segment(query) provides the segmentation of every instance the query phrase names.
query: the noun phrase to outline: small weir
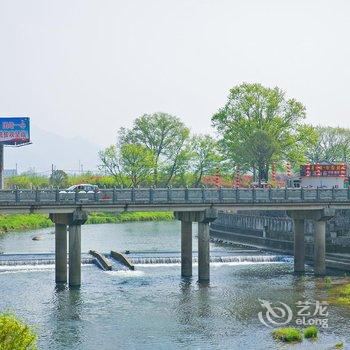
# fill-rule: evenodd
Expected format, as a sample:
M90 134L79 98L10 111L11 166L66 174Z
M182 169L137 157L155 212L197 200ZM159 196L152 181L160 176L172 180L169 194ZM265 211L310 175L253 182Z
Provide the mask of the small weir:
M29 268L32 266L39 266L54 265L55 263L54 254L0 254L0 268L5 269L8 267L17 267L15 266L21 267L26 266ZM84 254L81 259L82 264L94 264L95 262L93 257L89 257L88 255Z
M210 258L210 262L217 263L258 263L281 262L287 262L286 257L277 255L249 255L245 256L215 256ZM131 257L130 259L133 264L181 264L181 257L163 257L165 256L157 257L146 257ZM198 258L193 256L193 262L198 262Z

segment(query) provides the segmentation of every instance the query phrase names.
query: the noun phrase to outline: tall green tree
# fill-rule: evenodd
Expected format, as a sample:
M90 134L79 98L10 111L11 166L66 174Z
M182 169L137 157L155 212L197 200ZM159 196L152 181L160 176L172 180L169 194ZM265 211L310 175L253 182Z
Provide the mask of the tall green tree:
M317 134L318 140L316 144L309 147L306 153L308 160L313 163L324 162L342 162L347 163L350 159L350 129L335 127L323 127L319 126L315 128Z
M151 174L152 170L154 166L154 157L152 152L145 147L141 145L133 144L124 144L121 148L121 163L122 169L124 173L129 179L133 187L137 187L143 182L147 180Z
M189 130L179 118L165 113L159 112L160 113L146 114L136 119L131 129L123 128L119 130L119 139L120 145L125 144L137 144L145 147L152 153L154 158L153 173L153 184L158 187L160 179L160 171L163 170L167 173L164 174L164 184L168 184L176 173L182 160L184 155L183 151L189 138Z
M268 179L269 168L273 162L280 162L287 160L295 163L302 162L305 158L306 146L316 141L316 136L312 127L302 124L306 114L303 104L294 99L287 99L284 92L278 88L268 88L258 84L244 83L234 87L230 91L227 102L212 118L212 123L221 136L220 144L226 154L232 162L243 168L249 168L252 172L257 168L259 182Z
M221 157L219 151L217 142L209 135L195 135L192 139L191 144L191 148L192 152L191 161L192 168L194 175L194 179L193 186L197 188L200 184L204 174L213 174L220 165Z
M135 144L124 144L119 148L113 145L98 153L101 161L100 169L113 176L119 185L136 187L148 181L154 167L154 160L153 153L144 146Z
M54 170L51 175L50 178L50 184L55 187L62 188L66 187L68 184L68 175L62 170Z

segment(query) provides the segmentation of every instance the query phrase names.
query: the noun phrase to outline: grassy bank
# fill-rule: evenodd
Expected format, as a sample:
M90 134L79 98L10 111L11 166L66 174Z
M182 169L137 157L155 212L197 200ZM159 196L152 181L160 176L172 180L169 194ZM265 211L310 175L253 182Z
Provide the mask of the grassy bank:
M336 286L334 286L330 289L329 294L330 295L329 302L336 305L341 305L345 306L350 307L350 283L347 283L342 285Z
M0 215L0 233L5 233L9 231L22 230L26 230L44 228L49 227L54 225L47 216L39 214L16 214L14 215Z
M117 215L109 213L94 213L90 214L87 223L88 224L119 223L124 222L149 221L169 221L174 219L172 212L123 212ZM0 215L0 234L12 231L26 230L44 228L54 226L48 216L39 214L17 214L15 215Z
M173 212L123 212L117 215L109 213L94 213L90 214L88 219L87 224L92 224L113 223L129 222L146 221L167 221L174 220Z

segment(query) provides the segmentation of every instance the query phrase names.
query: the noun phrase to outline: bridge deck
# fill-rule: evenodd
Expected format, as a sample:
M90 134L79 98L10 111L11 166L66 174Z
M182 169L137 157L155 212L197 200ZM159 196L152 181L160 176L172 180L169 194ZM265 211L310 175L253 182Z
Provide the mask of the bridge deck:
M350 189L283 189L211 188L178 188L174 189L162 188L148 188L116 189L103 189L96 193L92 192L66 192L52 189L38 190L0 190L0 212L41 212L45 213L56 212L72 212L78 207L88 211L118 211L122 210L137 211L163 210L176 211L202 210L207 207L214 206L219 209L226 208L252 210L273 210L320 209L325 207L350 208Z

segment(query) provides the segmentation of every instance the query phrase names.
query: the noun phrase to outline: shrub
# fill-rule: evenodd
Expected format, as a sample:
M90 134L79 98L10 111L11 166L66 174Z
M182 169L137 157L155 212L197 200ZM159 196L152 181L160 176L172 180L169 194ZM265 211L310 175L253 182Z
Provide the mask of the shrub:
M318 334L318 330L316 326L309 326L311 327L307 327L304 331L304 337L307 339L313 339L317 338Z
M288 343L295 342L301 342L302 340L302 335L299 329L288 327L286 328L281 328L277 329L272 332L273 338L280 341Z
M332 285L332 281L331 277L328 276L324 278L324 281L326 288L330 288Z
M337 349L343 349L344 345L344 343L343 342L339 342L335 344L334 348Z
M24 324L13 315L9 314L0 314L0 350L32 350L37 349L36 340L37 342L37 337L35 333L28 326Z

